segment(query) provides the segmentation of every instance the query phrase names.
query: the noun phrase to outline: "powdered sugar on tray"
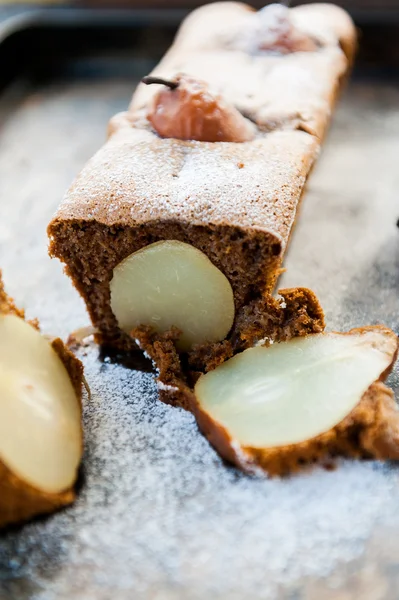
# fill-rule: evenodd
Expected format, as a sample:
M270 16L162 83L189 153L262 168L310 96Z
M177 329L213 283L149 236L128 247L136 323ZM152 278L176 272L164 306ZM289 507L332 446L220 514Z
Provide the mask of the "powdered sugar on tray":
M1 575L16 598L21 598L24 582L29 580L35 583L37 599L76 597L88 599L129 597L125 590L134 590L138 598L272 598L281 583L293 583L300 577L325 575L338 561L348 561L360 554L366 537L383 511L394 511L392 492L396 482L387 475L387 468L374 464L343 464L333 473L319 469L287 480L252 478L224 465L197 430L193 417L188 413L159 404L152 377L99 361L94 346L85 358L86 374L92 393L91 402L86 401L84 413L86 441L82 488L77 503L67 511L8 534L1 545ZM151 594L162 589L159 596ZM66 588L70 596L63 595Z

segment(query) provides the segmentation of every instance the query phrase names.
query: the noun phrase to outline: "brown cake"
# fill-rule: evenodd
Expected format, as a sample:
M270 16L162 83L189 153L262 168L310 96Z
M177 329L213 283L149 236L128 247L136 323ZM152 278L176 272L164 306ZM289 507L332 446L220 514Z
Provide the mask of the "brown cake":
M291 10L276 4L257 13L244 4L229 2L207 6L193 12L184 22L174 44L154 73L170 80L172 104L180 101L182 110L161 130L155 117L168 120L159 86L140 85L127 112L117 116L110 122L108 142L87 164L69 191L49 227L50 255L59 257L85 301L101 345L127 351L142 346L155 358L160 368L163 400L183 401L170 382L179 371L190 386L199 374L265 337L276 337L276 327L294 328L301 335L323 330L324 324L321 309L311 292L299 290L289 292L289 302L270 297L276 283L309 173L320 149L320 141L328 125L336 94L351 65L355 44L355 31L347 13L331 5L310 5ZM132 291L150 283L141 281L140 262L164 247L159 259L164 271L166 250L186 251L185 274L194 269L194 282L201 279L205 268L218 280L203 302L216 334L203 337L197 331L183 345L184 327L178 324L179 312L190 304L173 281L164 288L154 280L154 287L173 298L175 285L176 322L170 319L167 327L156 327L159 316L123 323L113 309L119 299L110 289L133 256ZM225 138L227 114L251 134L242 141L212 141ZM205 132L211 118L215 138L196 137L195 131ZM180 81L188 81L192 88L183 110L184 89ZM163 240L184 244L180 245L155 246ZM185 244L200 251L192 258ZM187 135L181 136L186 121L191 129ZM202 331L205 317L196 309L202 320L197 328ZM128 293L122 307L125 314L129 303ZM231 307L228 303L228 286L231 291ZM187 110L192 110L192 119L187 119Z

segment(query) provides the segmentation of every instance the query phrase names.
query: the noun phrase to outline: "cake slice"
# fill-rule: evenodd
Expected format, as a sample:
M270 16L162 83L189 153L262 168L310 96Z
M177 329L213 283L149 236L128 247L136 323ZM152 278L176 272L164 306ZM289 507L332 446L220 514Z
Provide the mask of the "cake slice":
M296 338L245 350L212 371L200 377L191 396L192 408L201 431L224 458L250 473L265 472L270 475L282 475L294 472L314 462L332 465L331 461L338 456L368 459L399 460L399 411L392 392L383 382L393 367L398 351L398 337L383 325L352 330L345 334L332 332Z
M24 314L5 293L0 273L0 527L26 520L38 515L51 512L73 502L75 495L74 488L83 451L81 417L81 405L83 374L83 367L80 361L70 352L59 338L50 340L40 335L37 324L24 321Z
M244 4L229 2L207 6L193 12L182 25L174 45L154 72L165 85L139 86L128 112L116 116L109 125L109 139L78 176L48 228L51 255L60 258L85 301L101 345L128 352L150 342L149 354L158 355L154 344L165 344L174 351L166 359L177 363L190 381L198 374L269 335L275 324L285 322L283 304L272 297L311 168L318 154L338 89L351 64L355 45L354 26L344 11L333 6L313 5L291 10L276 4L257 13ZM306 313L308 321L301 334L320 332L324 325L317 301L310 292L294 295L297 312L292 321ZM174 391L165 388L163 396L174 402Z

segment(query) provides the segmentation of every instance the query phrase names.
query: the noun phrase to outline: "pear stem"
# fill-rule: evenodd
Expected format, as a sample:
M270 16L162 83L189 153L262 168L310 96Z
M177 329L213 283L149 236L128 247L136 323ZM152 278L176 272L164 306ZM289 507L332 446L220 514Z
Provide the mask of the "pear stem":
M164 85L168 87L172 90L176 89L178 87L179 83L175 81L168 80L161 78L153 76L144 76L141 81L145 84L148 85L157 84Z

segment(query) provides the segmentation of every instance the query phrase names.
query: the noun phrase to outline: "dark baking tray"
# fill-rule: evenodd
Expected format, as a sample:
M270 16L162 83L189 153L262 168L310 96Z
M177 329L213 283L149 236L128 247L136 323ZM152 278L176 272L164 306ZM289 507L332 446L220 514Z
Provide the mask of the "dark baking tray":
M396 465L342 461L333 473L317 469L282 481L251 478L224 464L198 433L191 415L158 403L151 375L99 360L95 346L81 351L93 397L84 404L85 452L78 500L74 506L57 514L11 530L0 535L0 600L96 599L221 600L282 598L292 600L389 600L397 598L399 579L399 471ZM4 88L0 98L0 262L9 290L28 311L28 316L38 316L45 332L64 336L89 322L82 302L63 273L61 265L47 257L45 228L66 187L83 164L103 141L108 117L126 107L136 81L150 69L170 43L180 13L125 12L121 20L115 13L97 13L96 21L83 18L76 27L72 13L58 13L56 25L47 10L39 18L25 15L7 24L8 32L0 47L0 72ZM399 331L399 254L397 157L399 153L399 80L392 60L388 70L383 56L397 56L392 25L382 36L372 27L363 29L363 46L366 52L374 38L384 49L375 67L365 58L344 95L319 162L313 174L290 249L282 284L313 287L325 308L330 330L382 322ZM399 390L397 367L389 381L398 394Z

